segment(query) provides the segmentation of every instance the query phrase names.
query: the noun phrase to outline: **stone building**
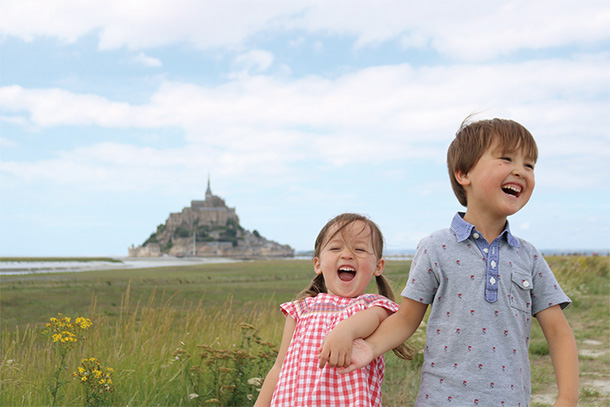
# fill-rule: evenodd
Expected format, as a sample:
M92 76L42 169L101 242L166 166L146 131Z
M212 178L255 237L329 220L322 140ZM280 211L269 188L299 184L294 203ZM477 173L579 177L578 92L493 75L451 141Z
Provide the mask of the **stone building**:
M183 208L182 212L176 213L170 213L166 223L167 229L174 230L180 227L191 229L196 225L201 226L205 225L214 226L225 226L230 223L239 224L239 219L235 212L235 208L229 208L223 199L212 194L209 178L207 188L205 195L205 200L195 200L191 201L191 206Z
M129 257L158 257L166 254L176 256L259 258L264 257L294 257L294 251L290 246L271 241L263 237L255 230L251 232L241 227L235 209L227 206L223 199L212 194L209 178L204 200L192 200L190 207L185 207L181 212L171 213L165 223L158 226L156 231L140 246L136 247L132 245L128 250Z

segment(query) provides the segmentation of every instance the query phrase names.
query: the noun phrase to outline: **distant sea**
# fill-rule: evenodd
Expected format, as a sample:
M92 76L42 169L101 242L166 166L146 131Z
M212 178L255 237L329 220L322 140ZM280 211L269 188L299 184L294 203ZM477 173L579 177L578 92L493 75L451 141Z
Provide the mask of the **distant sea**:
M0 275L18 275L52 273L71 272L80 272L100 270L112 270L180 266L202 264L238 262L244 260L224 258L195 258L189 257L179 258L166 256L157 258L146 258L112 257L118 261L113 262L107 261L34 261L30 260L24 261L0 261ZM540 250L544 256L554 255L606 256L610 256L610 249L594 250ZM384 257L388 260L412 260L416 250L385 250ZM313 256L313 251L296 251L294 260L311 260Z
M222 258L182 258L170 257L146 258L114 257L119 262L101 261L8 261L0 261L0 275L16 275L65 272L79 272L101 270L110 270L114 269L118 270L161 267L181 266L203 264L236 262L241 260Z
M539 250L543 255L548 256L576 255L583 256L610 256L610 249L590 250L571 250L567 249L563 250L557 249L550 249L546 250ZM412 249L402 249L398 250L384 250L384 257L391 259L412 259L415 254L416 250ZM313 256L313 251L297 251L294 257L311 259Z

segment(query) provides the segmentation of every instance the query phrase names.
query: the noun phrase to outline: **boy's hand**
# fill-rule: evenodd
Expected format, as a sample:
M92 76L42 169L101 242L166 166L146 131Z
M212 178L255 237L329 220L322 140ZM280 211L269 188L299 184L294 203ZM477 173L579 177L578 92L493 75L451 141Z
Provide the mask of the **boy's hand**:
M352 340L350 336L340 332L340 329L335 329L328 333L322 343L322 346L318 349L319 353L319 368L323 368L327 363L329 367L346 367L351 364L352 346Z
M559 397L553 405L553 407L577 407L577 400L573 401L569 401L563 400L560 398Z

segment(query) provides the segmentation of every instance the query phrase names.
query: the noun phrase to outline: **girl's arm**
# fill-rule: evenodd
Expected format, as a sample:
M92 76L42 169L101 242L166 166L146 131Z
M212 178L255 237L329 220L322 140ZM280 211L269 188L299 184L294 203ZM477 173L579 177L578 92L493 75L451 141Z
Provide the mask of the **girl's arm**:
M367 337L373 333L384 319L390 315L390 311L380 306L375 306L358 312L341 322L327 334L319 350L319 357L320 361L319 366L321 368L328 362L329 366L334 367L348 367L351 363L352 343L355 339Z
M372 335L366 337L366 341L360 342L357 347L353 348L355 354L350 357L353 363L344 369L340 369L339 373L348 373L352 371L363 367L367 365L373 360L388 351L395 348L405 342L418 328L423 318L428 305L404 297L398 311L391 315L381 322ZM341 366L333 364L328 360L328 356L325 353L326 359L320 359L320 365L323 366L322 362L327 363L331 367Z
M575 340L571 329L559 305L555 305L539 312L535 315L541 327L547 341L552 362L555 373L558 390L558 396L554 406L557 407L573 407L577 406L579 390L579 373L578 354Z
M395 348L406 341L418 328L426 312L428 305L406 298L404 298L398 311L391 315L381 323L376 331L358 346L354 346L354 352L358 352L351 356L353 363L347 367L338 371L341 374L345 374L368 365L371 361L388 351Z
M274 364L268 373L266 377L256 402L254 406L256 407L269 406L276 386L283 362L296 327L296 322L291 316L286 316L285 326L284 328L282 340L279 351Z

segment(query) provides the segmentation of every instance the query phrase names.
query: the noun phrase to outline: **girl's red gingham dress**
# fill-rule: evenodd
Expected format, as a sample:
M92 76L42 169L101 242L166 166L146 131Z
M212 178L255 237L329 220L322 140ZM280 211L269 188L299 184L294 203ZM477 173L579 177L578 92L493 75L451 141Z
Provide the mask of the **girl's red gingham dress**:
M365 367L345 375L338 374L336 368L319 368L318 350L324 338L338 323L359 311L375 306L380 306L392 312L397 311L399 305L378 294L365 294L356 298L346 298L328 294L320 294L315 297L310 297L281 305L281 310L296 321L296 328L283 363L271 403L272 406L286 406L290 407L309 406L327 406L331 407L348 406L382 406L381 387L383 381L385 364L382 355Z

